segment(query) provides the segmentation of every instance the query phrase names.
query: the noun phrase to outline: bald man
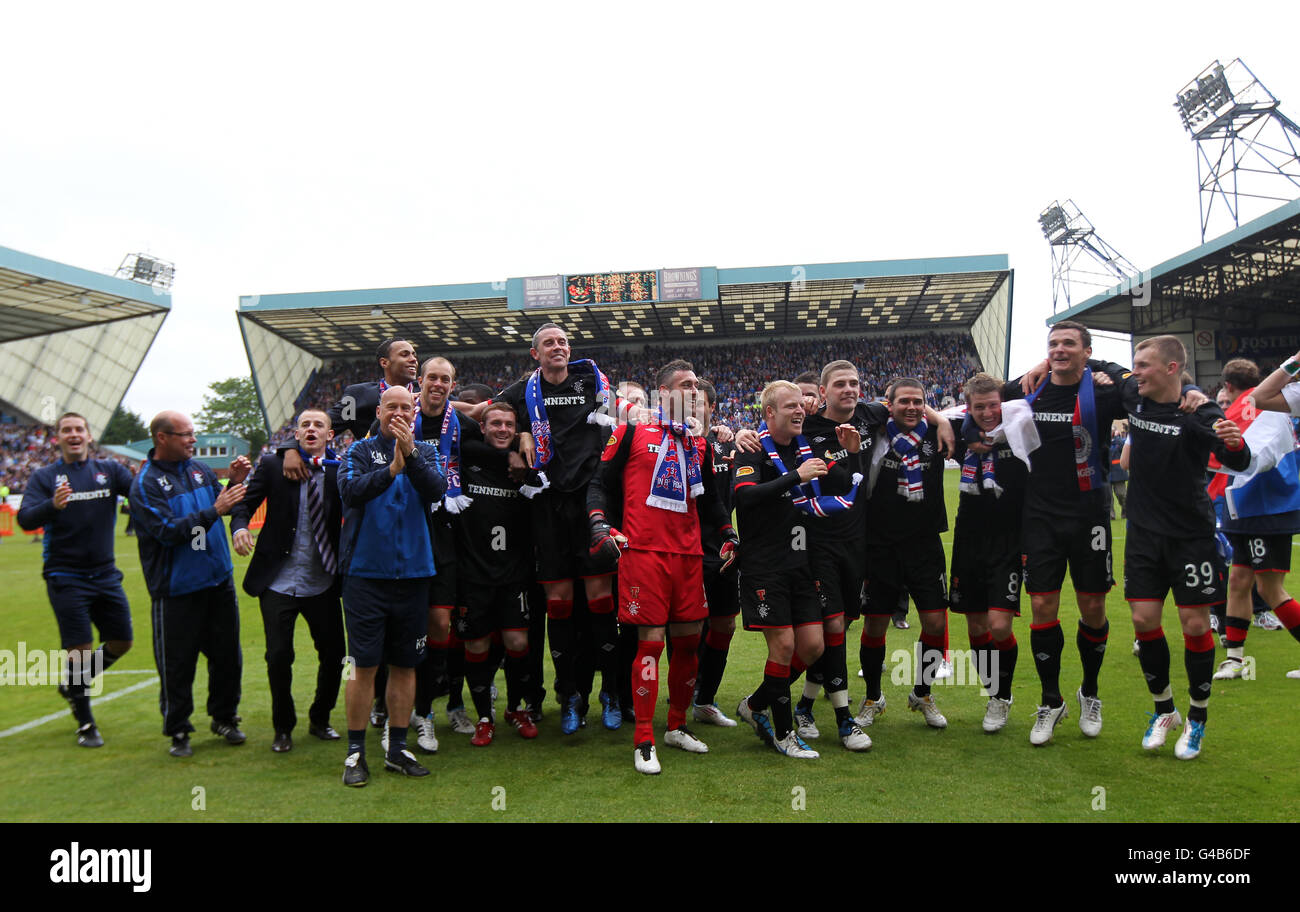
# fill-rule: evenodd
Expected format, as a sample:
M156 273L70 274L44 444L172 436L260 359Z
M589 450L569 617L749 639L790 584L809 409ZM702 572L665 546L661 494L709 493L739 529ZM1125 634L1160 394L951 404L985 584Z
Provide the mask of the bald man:
M160 706L164 721L163 733L172 739L170 755L187 758L194 753L190 744L193 681L199 652L207 657L209 676L208 710L211 731L233 746L246 741L237 717L242 671L237 597L233 580L233 567L223 517L243 499L251 462L242 455L229 464L229 486L223 489L214 469L194 459L195 435L191 418L175 411L163 411L149 425L153 447L130 488L130 509L136 525L141 563L152 602L151 616L155 659L161 681Z
M403 387L390 387L382 393L377 411L378 434L353 443L338 472L338 487L344 510L339 566L343 576L342 597L349 649L356 671L346 682L345 695L348 731L343 783L351 788L367 785L369 773L365 758L365 729L378 666L386 664L389 672L386 697L391 720L386 733L384 769L407 776L422 777L430 774L405 747L415 688L414 670L424 655L428 632L428 596L436 572L428 514L446 492L443 460L436 446L415 438L414 427L417 410L415 397Z

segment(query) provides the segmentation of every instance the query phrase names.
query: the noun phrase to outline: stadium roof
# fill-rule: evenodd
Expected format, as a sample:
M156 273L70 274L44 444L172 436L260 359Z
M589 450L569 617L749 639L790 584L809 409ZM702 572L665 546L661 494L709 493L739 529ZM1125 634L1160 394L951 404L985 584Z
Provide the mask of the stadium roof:
M1081 319L1091 328L1137 334L1161 331L1181 321L1200 319L1212 322L1217 327L1257 327L1280 316L1294 322L1300 315L1300 200L1295 200L1200 246L1168 260L1047 320L1050 325L1065 319Z
M164 313L170 309L170 294L133 281L84 270L0 246L0 343L155 313Z
M85 416L94 434L102 431L121 401L172 306L169 292L149 285L89 271L0 247L0 410L50 425L64 411L73 410Z
M293 403L314 370L327 360L371 356L381 342L392 337L411 340L419 353L488 353L521 349L538 326L551 321L564 327L575 347L652 342L702 342L750 337L771 338L970 329L987 368L1004 371L1010 332L1012 274L1006 255L975 256L719 269L713 267L540 277L481 283L248 296L241 297L238 318L269 427L276 427L293 415ZM586 303L573 289L584 281L588 290L615 287L622 296L618 303ZM550 290L542 305L534 307L524 284L539 282ZM600 290L584 300L597 300Z
M371 353L383 339L398 337L412 340L419 351L458 349L463 352L514 349L545 321L561 323L576 344L623 344L639 341L703 340L757 332L783 336L966 327L974 322L1010 273L1005 255L730 269L717 269L717 296L695 300L602 304L516 310L509 308L505 282L253 296L241 297L239 314L324 360Z

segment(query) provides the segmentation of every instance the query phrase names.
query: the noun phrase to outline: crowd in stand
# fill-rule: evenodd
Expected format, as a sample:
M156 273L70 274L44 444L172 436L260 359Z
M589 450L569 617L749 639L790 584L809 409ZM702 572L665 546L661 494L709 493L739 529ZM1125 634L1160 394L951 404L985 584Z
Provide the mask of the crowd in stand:
M43 425L25 425L0 423L0 488L7 487L14 493L22 493L31 474L38 468L52 463L60 457L55 432ZM113 459L130 467L130 462L124 458L92 447L92 457Z
M817 372L832 359L845 358L858 365L866 398L883 398L890 380L904 375L925 381L929 403L940 409L961 400L960 386L981 366L972 341L967 333L933 334L921 336L875 337L748 343L714 346L646 346L641 350L578 347L574 357L593 358L614 384L628 379L649 388L657 366L669 358L684 358L694 365L697 375L710 380L719 392L714 421L736 428L757 426L760 419L757 401L764 384L773 379L791 379L807 371ZM516 353L481 356L450 355L457 369L457 384L482 383L498 391L531 372L535 366L526 349ZM371 362L353 360L328 363L297 402L297 408L327 408L338 400L346 386L376 373ZM274 433L268 447L283 445L294 438L291 420ZM419 352L422 359L436 353Z

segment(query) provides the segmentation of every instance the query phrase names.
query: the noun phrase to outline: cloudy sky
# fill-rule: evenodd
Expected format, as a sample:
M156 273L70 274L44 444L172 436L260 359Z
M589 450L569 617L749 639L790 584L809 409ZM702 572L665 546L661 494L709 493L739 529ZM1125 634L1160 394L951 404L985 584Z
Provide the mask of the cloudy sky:
M873 4L658 3L646 4L300 4L26 4L1 11L0 245L86 268L111 273L127 252L146 251L177 263L172 312L124 402L147 417L163 407L197 408L209 381L249 372L235 318L239 295L493 280L509 276L686 265L740 266L1005 253L1016 271L1012 372L1041 357L1043 321L1051 312L1050 257L1035 217L1053 199L1073 198L1110 243L1143 268L1200 243L1194 149L1171 104L1177 91L1213 60L1241 57L1300 120L1300 74L1295 51L1300 4L1149 4L1007 5L926 3L882 11Z

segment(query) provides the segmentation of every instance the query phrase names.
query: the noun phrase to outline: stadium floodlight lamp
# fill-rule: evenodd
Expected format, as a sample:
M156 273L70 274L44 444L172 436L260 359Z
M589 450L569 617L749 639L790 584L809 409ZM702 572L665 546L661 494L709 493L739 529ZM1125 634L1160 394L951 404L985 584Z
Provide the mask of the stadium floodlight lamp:
M1040 215L1038 220L1045 238L1052 243L1068 230L1068 218L1059 202L1053 201Z
M174 264L149 255L136 253L126 255L118 269L116 275L163 290L169 289L173 283L175 270Z
M1219 114L1224 108L1232 105L1235 99L1222 66L1217 60L1178 93L1175 104L1184 127L1195 137L1217 124Z

